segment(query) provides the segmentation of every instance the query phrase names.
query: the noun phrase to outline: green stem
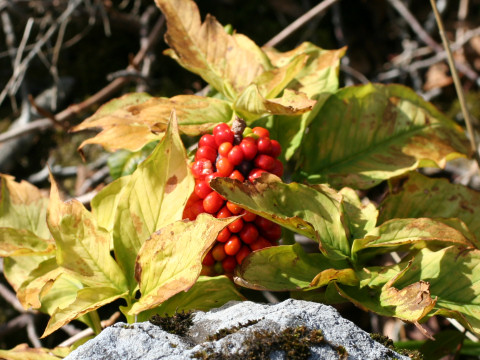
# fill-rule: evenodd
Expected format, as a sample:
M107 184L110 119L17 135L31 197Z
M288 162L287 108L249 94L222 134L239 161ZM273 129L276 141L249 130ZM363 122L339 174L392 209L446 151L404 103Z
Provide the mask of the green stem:
M95 310L90 312L89 311L88 315L90 319L93 326L92 330L93 330L96 335L98 335L103 329L101 323L100 318L97 311Z
M464 94L459 78L455 65L453 55L451 51L448 38L446 36L442 21L440 15L436 6L435 0L430 0L431 4L436 20L439 30L443 45L445 49L449 66L452 76L457 94L460 104L462 113L465 120L466 125L469 136L470 143L473 154L476 161L480 169L480 157L477 150L475 135L470 116L466 103Z

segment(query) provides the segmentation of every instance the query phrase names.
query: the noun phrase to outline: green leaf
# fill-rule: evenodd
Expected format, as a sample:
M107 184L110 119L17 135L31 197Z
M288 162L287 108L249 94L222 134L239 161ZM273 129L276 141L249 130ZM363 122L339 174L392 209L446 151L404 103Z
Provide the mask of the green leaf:
M204 276L200 276L197 281L188 291L178 293L164 302L159 306L153 309L142 312L137 316L137 321L145 321L155 314L165 315L163 314L172 315L176 312L187 311L208 311L214 308L218 308L230 301L241 301L245 299L238 291L235 286L229 278L225 276L218 276L214 277Z
M235 282L242 286L257 290L286 291L290 291L308 289L325 286L331 281L338 281L351 284L356 282L356 278L352 269L347 269L349 266L346 261L334 261L319 253L308 254L303 251L302 247L298 244L292 245L284 245L267 248L254 252L245 258L235 274Z
M347 186L359 189L364 189L374 186L382 181L422 166L445 166L446 161L469 153L468 143L461 128L443 115L429 103L424 101L411 89L398 85L369 85L343 88L329 97L310 125L302 146L302 161L298 166L304 176L312 183L327 182L337 188Z
M427 284L431 297L437 297L435 312L430 313L429 316L438 315L455 318L475 333L480 334L480 274L477 270L480 265L480 250L470 250L457 246L451 246L437 251L433 251L427 248L420 250L408 264L404 262L388 267L370 267L362 271L357 272L362 290L357 294L358 290L353 288L341 287L344 292L369 309L383 315L396 316L395 308L379 306L379 290L383 291L383 287L402 271L402 275L394 284L399 290L418 283ZM418 289L417 293L420 299L427 294Z
M2 228L0 226L0 257L27 255L47 255L53 253L55 250L55 244L52 239L46 240L39 237L26 229Z
M417 248L435 245L445 246L458 245L470 248L475 247L468 237L465 236L463 231L458 230L457 228L461 229L465 225L456 219L444 219L415 218L411 219L394 219L386 222L367 233L365 237L361 239L354 240L352 248L352 253L371 248L388 248L387 251L394 251L398 247L411 244ZM464 231L469 231L465 227ZM469 236L473 239L473 234Z
M100 111L73 128L72 131L77 131L95 128L104 129L101 133L92 138L85 140L78 148L82 149L86 144L99 144L110 151L125 149L132 151L137 151L150 142L161 139L163 134L166 130L173 111L178 119L179 128L181 132L191 136L202 134L212 129L217 122L229 122L234 118L230 103L220 99L191 95L181 95L170 98L152 98L137 104L131 104L126 97L124 106L119 106L112 112L106 112ZM123 97L118 99L121 103Z
M152 142L147 144L141 149L137 151L119 150L113 154L108 158L108 165L112 178L115 179L119 178L119 177L132 174L140 163L145 160L145 158L151 154L157 143L158 142Z
M242 183L236 180L225 178L215 178L210 183L211 187L229 200L256 214L271 220L293 231L306 236L318 242L322 252L333 260L344 259L350 255L350 244L342 220L344 213L342 205L342 196L325 185L309 186L296 183L284 184L277 176L266 174L253 183L247 182Z
M30 273L39 266L39 264L46 260L53 257L48 255L31 255L27 256L15 256L7 257L3 259L3 272L7 280L14 290L17 291L20 287L28 278Z
M58 265L62 267L73 276L75 276L85 284L91 286L116 288L120 293L126 291L126 280L124 274L110 254L110 237L108 233L97 225L95 217L78 201L74 199L64 204L60 199L58 189L55 181L51 175L51 187L50 200L47 215L47 222L51 233L57 245L57 252L56 257Z
M83 315L84 315L116 300L127 294L127 292L121 293L116 289L109 287L87 287L89 288L84 288L78 291L75 300L65 308L57 308L53 313L42 336L42 338L49 335L71 321L76 319Z
M135 172L126 178L119 198L114 197L116 187L112 193L114 201L118 201L113 230L115 257L125 272L131 290L137 286L134 277L135 259L144 242L156 231L173 222L181 219L185 205L194 187L194 180L188 165L185 149L179 135L175 117L173 117L165 136L148 158L140 164Z
M229 35L213 16L207 15L205 20L202 24L198 8L194 1L186 0L156 0L157 5L165 16L167 21L167 32L164 38L171 49L166 51L166 54L172 57L182 66L192 72L199 75L214 88L228 98L233 99L257 77L264 72L272 68L268 58L256 44L246 36L236 33Z
M256 84L253 84L249 86L238 96L233 105L234 110L249 123L261 117L269 115L299 115L312 110L316 102L316 101L308 98L305 94L291 90L285 89L282 97L273 99L267 99L263 96L261 94Z
M350 236L353 239L363 238L367 232L375 228L376 222L377 222L378 212L374 204L370 203L363 204L355 191L349 188L344 188L339 192L343 198L343 206L345 217L345 221L348 225Z
M57 360L62 359L68 355L71 350L66 347L58 347L54 349L40 348L31 348L26 344L22 343L9 350L0 350L0 358L6 360Z
M25 230L30 232L43 239L50 239L50 234L45 222L48 203L48 197L37 188L24 180L19 183L15 182L12 176L0 174L0 228L3 227Z
M188 290L194 285L202 270L202 259L214 243L219 232L239 217L232 217L224 219L217 219L208 214L200 214L195 221L178 221L163 228L154 234L144 243L139 252L135 266L135 277L140 286L141 296L138 302L134 303L129 313L131 315L139 313L157 306L179 292Z
M409 218L426 217L437 218L441 217L446 218L458 218L464 222L476 237L474 240L476 248L480 248L480 223L477 216L480 212L480 193L470 189L462 185L450 183L447 179L429 178L416 172L410 172L406 180L401 182L398 186L394 186L394 191L388 195L381 205L381 209L379 219L379 223L395 218Z

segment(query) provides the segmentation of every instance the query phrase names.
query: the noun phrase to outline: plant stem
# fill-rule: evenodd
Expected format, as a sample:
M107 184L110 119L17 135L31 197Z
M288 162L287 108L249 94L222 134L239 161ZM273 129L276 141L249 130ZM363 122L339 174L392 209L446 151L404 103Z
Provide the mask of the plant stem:
M97 311L95 310L90 312L89 311L88 316L89 316L93 326L92 330L93 330L96 335L98 335L103 329L101 323L100 318Z
M475 159L480 169L480 157L477 150L477 146L475 137L475 133L473 128L470 116L466 103L464 93L460 81L457 70L456 69L452 52L450 48L449 40L446 36L442 21L440 15L436 6L435 0L430 0L431 4L436 20L442 40L443 45L447 54L447 58L457 94L460 103L461 109L466 125L469 136L470 143L471 149L473 153Z

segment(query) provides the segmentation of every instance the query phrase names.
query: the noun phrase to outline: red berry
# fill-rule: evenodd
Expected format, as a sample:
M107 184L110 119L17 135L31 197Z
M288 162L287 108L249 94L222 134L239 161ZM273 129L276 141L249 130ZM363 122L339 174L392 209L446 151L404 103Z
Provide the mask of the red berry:
M204 212L203 202L204 201L200 199L195 201L189 205L187 203L187 206L184 211L183 216L184 219L195 220L199 214Z
M272 174L273 174L279 177L282 177L284 170L283 164L280 160L276 159L275 160L274 167L270 170Z
M216 125L213 130L213 135L215 135L220 131L230 130L230 127L225 123L220 123Z
M232 143L228 142L223 142L218 148L218 154L224 157L227 157L229 153L233 147Z
M232 173L234 169L234 165L233 165L229 162L228 158L222 157L217 160L216 165L217 171L220 177L228 177Z
M245 222L253 222L257 217L257 215L248 211L245 210L241 213L244 214L242 218Z
M245 223L242 229L239 233L239 235L242 241L247 244L250 244L256 241L259 235L257 228L254 224L250 223Z
M265 218L258 216L257 217L255 220L255 223L259 229L261 231L265 231L269 229L274 226L275 223Z
M243 212L243 208L240 207L240 206L229 201L228 200L226 205L228 209L232 214L237 215Z
M209 266L203 265L200 274L202 276L216 276L216 272L214 266Z
M223 243L227 241L228 241L231 236L231 232L228 230L228 226L221 231L219 233L216 240Z
M260 177L261 177L262 174L267 172L266 170L255 168L249 174L248 179L251 183L252 182L256 179Z
M244 245L243 245L239 251L237 253L235 257L238 264L240 264L244 261L242 260L251 253L251 249L248 246Z
M245 179L241 172L237 170L234 170L229 176L229 178L237 180L241 182L243 182Z
M206 196L203 200L203 205L205 212L212 214L216 213L219 209L220 210L223 205L224 201L219 194L214 191L211 192L211 193Z
M249 245L252 251L254 251L269 247L273 246L273 244L264 238L263 237L259 237L254 243L252 243Z
M224 244L220 243L217 243L213 248L211 251L212 255L215 260L220 262L220 261L224 260L227 255L226 254L224 250Z
M229 127L228 129L216 131L218 132L215 135L214 133L215 139L215 141L218 146L225 142L233 143L234 137L234 135L232 131L231 131Z
M198 181L195 186L194 191L195 195L199 197L197 198L204 199L212 190L209 185L206 181Z
M193 174L195 178L199 179L203 178L208 175L213 173L213 166L211 161L210 160L200 159L202 160L198 160L193 163L191 168L192 170L192 174Z
M239 145L244 155L245 160L249 161L254 159L257 153L258 148L255 142L255 139L251 138L244 138Z
M224 248L225 253L232 256L236 254L240 249L242 245L242 243L237 235L232 235L229 240L225 243Z
M280 143L276 140L271 140L271 145L272 147L270 155L275 158L277 158L281 153L282 149Z
M282 229L280 225L274 223L271 227L267 229L262 231L262 235L270 241L274 242L280 239L282 234Z
M216 145L214 136L210 134L204 134L200 139L198 145L200 147L205 146L209 146L216 149L217 145Z
M257 144L258 152L261 154L265 154L270 155L272 150L272 146L270 138L266 137L262 138L260 138L257 140Z
M232 273L234 270L237 264L235 257L231 256L227 256L222 262L222 266L226 273Z
M202 262L202 264L206 266L210 266L214 265L215 261L215 259L214 259L211 251L209 251L205 256Z
M239 145L236 145L232 147L227 156L228 156L228 160L235 166L241 164L244 159L244 153L242 149Z
M252 132L260 138L266 137L270 137L269 131L267 129L260 127L254 127L252 130Z
M231 217L232 215L232 214L227 207L228 206L225 206L221 208L216 215L216 218L224 218Z
M196 160L199 160L203 159L210 160L212 163L215 162L217 155L217 150L209 146L202 146L197 149L196 156L195 155Z
M244 225L244 221L240 218L236 220L228 225L228 229L233 233L237 233L242 230L242 229Z
M273 169L275 165L275 159L269 155L261 154L255 158L254 163L255 167L269 171Z

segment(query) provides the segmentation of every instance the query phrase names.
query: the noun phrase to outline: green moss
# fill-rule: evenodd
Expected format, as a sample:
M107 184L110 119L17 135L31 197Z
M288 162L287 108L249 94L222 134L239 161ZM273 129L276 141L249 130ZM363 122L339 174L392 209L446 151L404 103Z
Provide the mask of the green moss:
M370 334L371 338L377 342L381 344L387 348L400 354L408 357L414 360L423 360L423 355L417 350L399 349L395 347L393 340L386 336L376 333L372 333L374 334Z
M242 328L244 328L255 324L259 322L261 320L251 320L244 324L240 324L227 329L222 329L213 335L211 335L206 339L209 341L215 341L219 340L224 337L236 332Z
M181 336L185 336L189 329L193 324L192 316L192 312L186 312L182 311L181 313L176 312L173 316L164 315L166 316L155 315L151 317L149 321L153 324L161 327L164 331Z
M271 351L284 351L288 360L299 360L308 359L311 354L310 347L316 345L327 344L337 351L340 359L346 358L348 354L344 347L334 345L330 343L325 339L321 330L309 330L304 326L300 326L295 328L287 328L280 333L271 331L260 330L255 332L244 342L243 346L244 350L239 354L226 354L215 352L209 349L194 354L195 358L206 360L224 360L229 359L233 360L254 359L260 360L269 359ZM230 333L238 331L239 327L234 327Z

